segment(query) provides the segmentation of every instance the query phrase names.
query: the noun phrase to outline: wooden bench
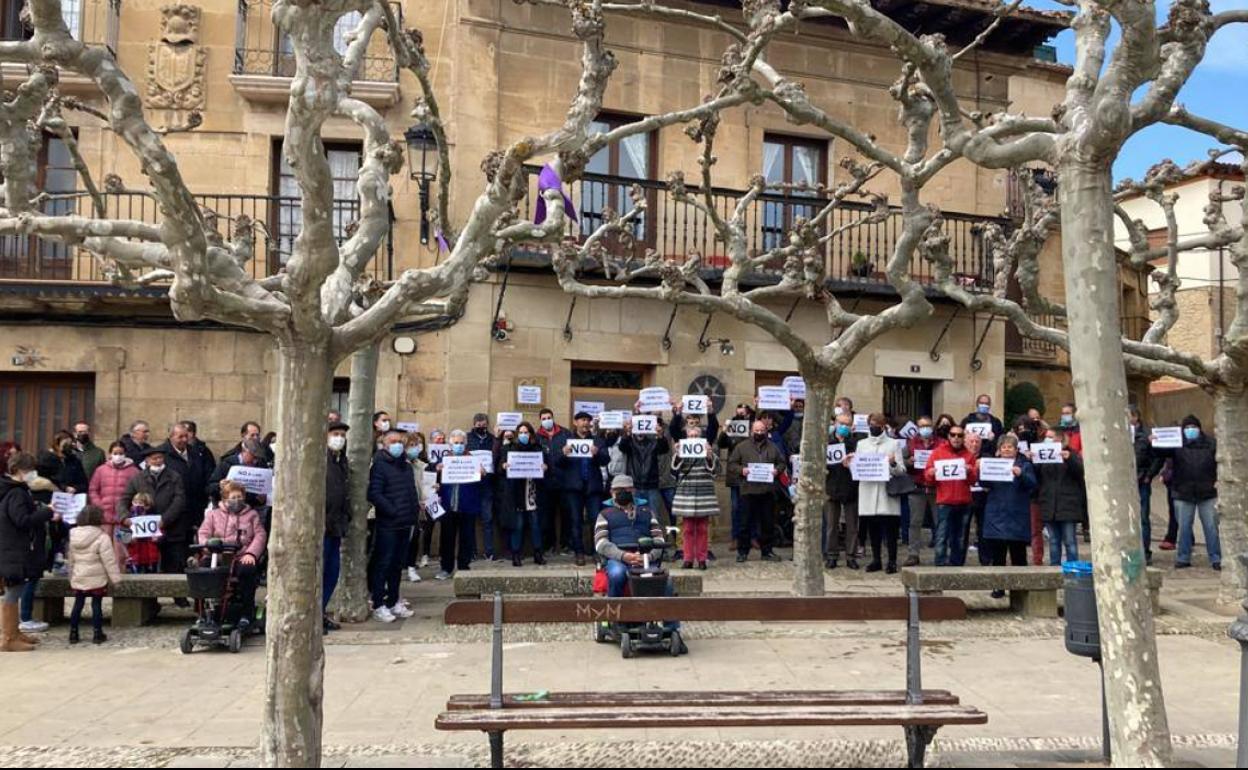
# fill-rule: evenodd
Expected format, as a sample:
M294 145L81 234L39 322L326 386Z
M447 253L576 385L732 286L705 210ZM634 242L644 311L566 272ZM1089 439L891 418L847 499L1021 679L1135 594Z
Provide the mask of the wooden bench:
M491 691L489 695L452 695L434 724L437 730L478 730L489 735L492 768L503 768L503 736L507 730L528 730L613 728L835 726L903 726L909 767L922 767L927 748L941 726L986 724L987 714L964 704L946 690L923 690L921 683L920 619L932 621L966 618L966 606L959 598L921 597L912 591L907 597L699 597L595 599L520 599L504 601L500 593L491 600L456 601L447 606L443 620L449 625L493 624ZM552 692L537 700L503 690L503 625L512 623L645 622L676 618L685 621L844 621L907 620L906 690L882 691L636 692Z
M967 566L947 567L906 567L901 570L901 582L906 588L928 595L949 591L990 591L998 589L1009 591L1011 610L1027 616L1052 618L1058 616L1057 592L1063 588L1064 580L1060 566L997 567ZM1164 574L1159 568L1147 568L1146 576L1150 590L1154 612L1160 612L1160 595Z
M591 567L577 568L529 570L503 569L457 572L453 578L453 588L456 598L490 598L497 592L505 595L591 596L595 569ZM677 596L700 596L702 592L702 574L672 573L672 578Z
M112 627L138 627L151 621L157 615L159 598L189 598L189 588L185 576L180 574L152 574L132 575L126 574L118 585L111 587L108 594L112 600L111 623ZM65 599L74 596L67 577L45 577L40 579L36 592L36 601L33 610L35 618L51 624L65 621Z

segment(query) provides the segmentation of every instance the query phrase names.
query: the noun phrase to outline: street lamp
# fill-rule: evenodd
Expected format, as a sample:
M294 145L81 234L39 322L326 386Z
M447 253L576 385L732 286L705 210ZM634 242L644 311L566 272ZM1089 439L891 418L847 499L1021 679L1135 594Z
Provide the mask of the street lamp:
M427 245L429 241L429 208L430 186L436 175L436 163L430 168L429 151L437 149L437 139L432 130L425 123L419 123L406 130L404 134L407 146L410 175L410 179L419 183L421 219L420 239L421 245Z

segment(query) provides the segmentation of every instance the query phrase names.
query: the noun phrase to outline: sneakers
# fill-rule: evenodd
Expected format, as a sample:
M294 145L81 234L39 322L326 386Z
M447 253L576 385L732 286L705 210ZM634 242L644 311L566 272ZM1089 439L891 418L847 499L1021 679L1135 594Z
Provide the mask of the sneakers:
M1175 569L1184 569L1191 568L1192 565L1190 563L1186 563L1176 562Z
M39 633L47 632L49 628L49 624L41 621L30 620L21 622L19 626L19 631L24 634Z
M1222 567L1221 563L1216 563L1211 565L1211 568L1216 572L1220 572L1222 571Z
M575 565L579 567L585 566L586 562L586 557L582 554L576 554L575 559Z
M782 562L783 558L779 555L772 552L761 555L761 560L767 562L771 562L775 563Z
M390 614L395 618L405 619L413 617L415 613L405 605L402 600L389 609Z
M991 597L994 599L1001 599L1005 597L1005 591L1001 589L996 589L991 592Z
M396 619L396 618L389 608L383 606L374 610L373 615L374 620L383 623L393 623Z
M419 567L423 569L429 565L429 555L422 555L419 562Z
M748 558L748 554L738 554L736 558L736 563L743 563L747 562Z
M442 581L448 580L452 577L451 573L444 571L439 571L435 576L435 580Z
M1167 540L1160 543L1159 549L1165 551L1172 551L1176 549L1175 543Z

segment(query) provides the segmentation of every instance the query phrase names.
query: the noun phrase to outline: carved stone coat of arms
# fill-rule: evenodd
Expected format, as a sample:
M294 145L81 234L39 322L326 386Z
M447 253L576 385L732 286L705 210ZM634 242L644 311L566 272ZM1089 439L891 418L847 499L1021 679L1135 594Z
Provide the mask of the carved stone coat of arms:
M160 41L149 46L146 106L157 109L192 110L203 110L205 99L205 71L207 50L197 44L201 13L200 7L182 4L162 6L162 32Z

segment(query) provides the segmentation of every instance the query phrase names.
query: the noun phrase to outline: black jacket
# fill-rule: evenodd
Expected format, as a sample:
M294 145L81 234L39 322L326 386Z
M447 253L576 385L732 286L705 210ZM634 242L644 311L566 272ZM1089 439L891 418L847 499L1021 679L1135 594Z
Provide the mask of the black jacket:
M197 528L202 523L209 499L208 490L208 483L214 471L214 466L206 464L210 458L195 452L193 446L188 445L187 458L183 459L168 440L160 446L166 453L166 466L177 472L182 479L189 527Z
M327 448L326 452L327 464L325 514L325 533L327 537L345 537L349 526L351 513L349 465L345 450L339 453Z
M1158 454L1169 456L1173 462L1171 493L1175 499L1190 502L1197 502L1217 498L1217 489L1216 440L1203 432L1200 437L1193 441L1184 440L1184 445L1181 449L1165 450L1158 450Z
M825 487L828 498L833 501L847 503L856 501L858 493L858 482L853 480L851 470L842 464L828 466L825 482ZM851 435L844 443L847 453L851 454L856 451L857 438ZM832 441L839 443L839 438L834 437Z
M1140 483L1147 483L1159 473L1164 462L1164 458L1160 458L1155 455L1150 439L1151 429L1142 422L1135 429L1133 441L1133 448L1137 478Z
M86 493L89 483L80 459L71 451L61 458L50 450L44 450L37 457L37 470L40 476L52 482L61 490L72 488L78 493Z
M27 486L6 476L0 479L0 579L16 584L40 577L44 569L46 528L53 514L50 508L36 504Z
M505 446L500 444L496 447L494 457L495 476L498 481L495 494L495 505L500 525L507 530L522 529L527 511L526 492L531 481L535 484L536 499L540 502L545 490L544 479L509 479L502 465L507 462L508 453L527 452L543 453L543 460L549 468L550 460L539 443L534 442L527 445L515 443Z
M575 432L562 431L551 440L549 454L550 464L555 470L552 476L557 489L594 495L601 495L604 491L601 469L609 463L609 448L614 442L601 436L593 437L596 452L590 459L576 459L563 455L563 450L569 440L579 438ZM656 477L654 487L658 486L656 468Z
M661 457L670 453L671 445L666 437L638 436L627 435L620 437L618 447L626 459L627 475L631 476L637 489L657 489L659 485L660 467Z
M1085 487L1083 460L1077 452L1072 451L1069 460L1061 464L1036 464L1035 468L1039 483L1037 501L1041 509L1042 521L1047 522L1082 522L1087 503Z
M994 437L992 441L983 440L980 457L995 457L997 453L997 444L1004 431L1004 427L1001 420L990 414L984 415L974 412L967 415L961 422L961 426L965 429L968 424L975 423L991 423Z
M233 452L223 456L221 460L209 478L207 493L213 506L218 505L221 499L220 482L228 478L229 471L232 467L243 465L238 452ZM245 499L249 506L259 511L268 506L269 502L263 496L247 493ZM251 467L272 468L272 462L266 457L261 457L258 464Z
M138 493L145 493L153 498L154 508L147 511L148 515L161 515L162 538L169 542L187 542L195 538L191 517L186 506L185 487L180 475L167 464L164 471L157 477L147 470L142 471L130 480L121 500L121 509L128 511L131 507L133 499Z
M152 446L146 443L140 445L128 434L121 436L118 440L123 445L126 455L137 465L141 465L146 458L144 452Z
M404 457L394 458L387 451L379 450L374 457L371 469L368 490L368 501L374 506L377 529L400 529L414 526L418 523L419 499L412 464Z

